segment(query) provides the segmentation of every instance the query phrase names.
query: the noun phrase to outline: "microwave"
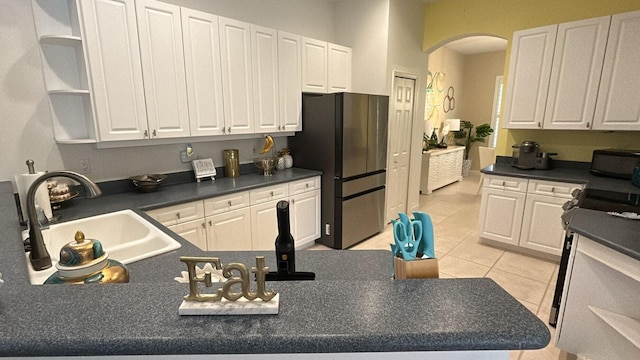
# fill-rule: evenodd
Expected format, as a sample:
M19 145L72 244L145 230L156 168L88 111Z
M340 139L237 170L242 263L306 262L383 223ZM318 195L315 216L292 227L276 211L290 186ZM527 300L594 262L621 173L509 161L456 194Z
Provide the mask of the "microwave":
M631 179L633 173L635 168L640 165L640 150L616 149L602 149L593 151L590 172L595 175L625 179Z

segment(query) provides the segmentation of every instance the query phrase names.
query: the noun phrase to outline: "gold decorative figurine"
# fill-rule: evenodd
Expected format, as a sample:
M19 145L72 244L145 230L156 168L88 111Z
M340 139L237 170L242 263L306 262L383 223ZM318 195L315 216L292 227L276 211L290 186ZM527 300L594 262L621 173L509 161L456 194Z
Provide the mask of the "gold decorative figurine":
M229 263L223 267L219 257L190 257L182 256L179 260L187 265L187 274L189 285L189 294L185 296L179 310L180 315L219 315L242 314L278 314L279 297L276 291L266 291L265 277L269 269L265 265L264 256L255 256L256 266L250 269L243 263ZM198 275L196 265L200 263L211 263L215 270L222 270L222 276L227 280L213 293L200 293L200 282L207 288L213 287L212 272L205 269L204 274ZM256 275L256 291L251 291L251 273ZM240 291L234 291L233 286L240 287Z

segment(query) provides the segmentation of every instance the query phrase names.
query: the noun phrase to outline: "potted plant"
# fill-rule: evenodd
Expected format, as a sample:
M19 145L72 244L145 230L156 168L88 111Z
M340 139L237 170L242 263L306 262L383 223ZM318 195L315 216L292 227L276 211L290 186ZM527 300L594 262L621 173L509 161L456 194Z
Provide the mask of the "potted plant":
M492 134L494 130L490 126L487 122L476 127L475 128L475 132L473 131L474 125L470 122L462 119L461 124L461 130L456 132L455 131L454 139L464 139L464 143L460 142L456 142L457 145L465 145L465 156L463 164L462 175L466 177L469 173L471 166L471 160L469 159L469 155L471 147L474 142L480 142L484 143L486 138Z

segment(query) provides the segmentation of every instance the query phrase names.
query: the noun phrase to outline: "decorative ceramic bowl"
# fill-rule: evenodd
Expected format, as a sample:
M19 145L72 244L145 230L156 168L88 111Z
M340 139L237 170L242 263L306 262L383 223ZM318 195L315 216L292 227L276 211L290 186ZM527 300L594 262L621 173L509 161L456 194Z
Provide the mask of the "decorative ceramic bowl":
M134 176L129 178L132 182L133 186L138 190L142 192L152 192L156 191L161 184L163 180L167 177L167 175L161 174L147 174L143 175Z

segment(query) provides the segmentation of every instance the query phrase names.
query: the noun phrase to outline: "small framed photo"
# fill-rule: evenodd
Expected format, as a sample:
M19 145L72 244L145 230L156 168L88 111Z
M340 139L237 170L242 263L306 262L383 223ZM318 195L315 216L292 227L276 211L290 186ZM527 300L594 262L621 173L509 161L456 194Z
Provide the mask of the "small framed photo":
M192 162L194 173L198 183L203 178L209 177L213 180L215 180L214 176L217 174L213 160L210 158L206 159L202 159L194 160Z

